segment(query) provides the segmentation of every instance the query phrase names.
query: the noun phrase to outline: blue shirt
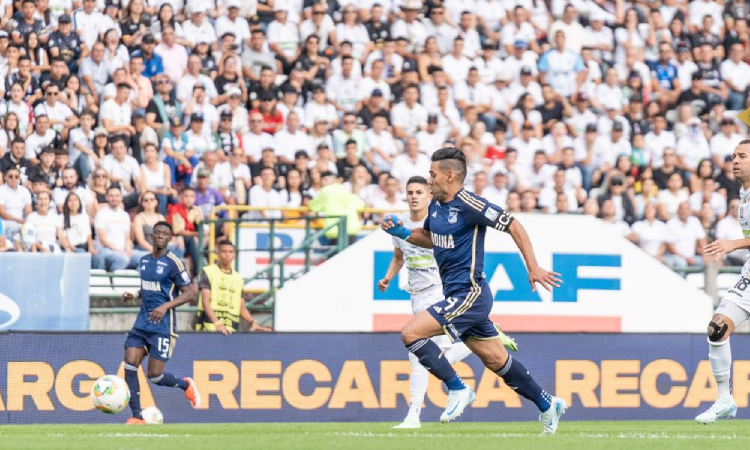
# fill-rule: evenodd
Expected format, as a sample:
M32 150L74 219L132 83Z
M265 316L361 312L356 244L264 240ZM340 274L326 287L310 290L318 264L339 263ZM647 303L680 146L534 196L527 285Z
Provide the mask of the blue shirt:
M174 253L169 251L164 255L155 259L151 253L141 258L138 269L141 279L141 291L142 305L135 322L134 328L148 332L162 334L168 336L176 332L176 322L173 309L169 310L158 324L152 323L149 319L151 312L160 306L173 300L178 293L175 288L180 288L190 285L191 279L182 262Z
M483 265L484 261L484 242L487 226L500 231L506 231L514 219L501 208L474 194L462 189L450 202L442 204L434 199L431 203L422 229L431 234L434 254L443 283L443 292L446 297L466 292L484 281Z
M678 77L678 70L675 66L670 63L666 65L657 64L655 72L659 83L663 88L668 89L673 89L673 80Z
M148 78L155 76L164 72L163 62L161 56L154 52L151 58L147 59L141 50L137 50L130 56L139 56L143 58L144 68L142 72L142 75Z

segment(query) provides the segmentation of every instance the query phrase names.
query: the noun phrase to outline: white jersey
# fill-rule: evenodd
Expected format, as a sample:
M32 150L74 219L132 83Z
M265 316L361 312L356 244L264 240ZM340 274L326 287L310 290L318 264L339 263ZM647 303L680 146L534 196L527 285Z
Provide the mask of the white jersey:
M434 255L433 250L417 246L397 237L392 237L393 245L404 253L404 264L408 271L408 286L407 290L413 294L426 290L431 287L443 285L442 284L438 268ZM424 219L415 223L410 220L409 214L404 214L400 218L406 228L413 229L423 227Z
M750 273L750 261L746 261L743 267L737 283L731 288L727 292L721 300L716 310L716 314L722 314L730 318L736 327L750 317ZM750 237L750 189L746 190L741 187L740 195L739 220L743 235L746 238Z
M743 235L746 238L750 237L750 189L746 190L741 187L740 192L739 221ZM750 259L744 265L741 273L743 277L748 277L750 273Z

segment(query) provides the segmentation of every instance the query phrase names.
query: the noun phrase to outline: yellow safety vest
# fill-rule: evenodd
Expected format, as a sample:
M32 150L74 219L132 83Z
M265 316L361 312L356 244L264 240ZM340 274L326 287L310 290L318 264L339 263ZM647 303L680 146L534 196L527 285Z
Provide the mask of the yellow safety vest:
M211 288L211 292L210 303L216 317L220 321L231 331L236 331L239 325L240 315L243 300L242 295L244 284L244 280L239 273L234 270L229 274L224 272L217 264L212 264L204 267L203 270L208 278ZM197 316L196 331L217 331L215 325L211 322L203 309L203 302L199 299Z

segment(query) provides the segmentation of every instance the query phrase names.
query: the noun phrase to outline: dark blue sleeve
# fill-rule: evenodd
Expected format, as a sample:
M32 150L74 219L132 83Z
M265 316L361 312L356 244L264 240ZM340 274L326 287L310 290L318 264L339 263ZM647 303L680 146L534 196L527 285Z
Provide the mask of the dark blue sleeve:
M499 231L508 231L508 230L514 218L506 212L500 207L491 203L480 197L463 190L458 193L456 198L464 204L462 211L465 220L468 224L484 226L493 228Z
M184 263L175 255L170 253L169 259L172 267L171 268L170 277L173 282L177 287L182 288L190 285L192 281L189 274L186 270Z

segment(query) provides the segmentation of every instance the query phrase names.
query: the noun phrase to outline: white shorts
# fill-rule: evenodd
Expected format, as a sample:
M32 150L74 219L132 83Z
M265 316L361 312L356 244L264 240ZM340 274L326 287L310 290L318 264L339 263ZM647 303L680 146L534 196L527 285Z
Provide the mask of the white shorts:
M442 288L442 284L438 284L426 290L411 294L412 310L415 315L444 299ZM431 340L439 346L441 350L446 350L452 346L453 344L447 335L439 335L431 338Z
M738 326L750 317L750 278L741 275L734 287L728 290L726 294L721 300L715 312L717 314L721 314L730 318L736 327Z

